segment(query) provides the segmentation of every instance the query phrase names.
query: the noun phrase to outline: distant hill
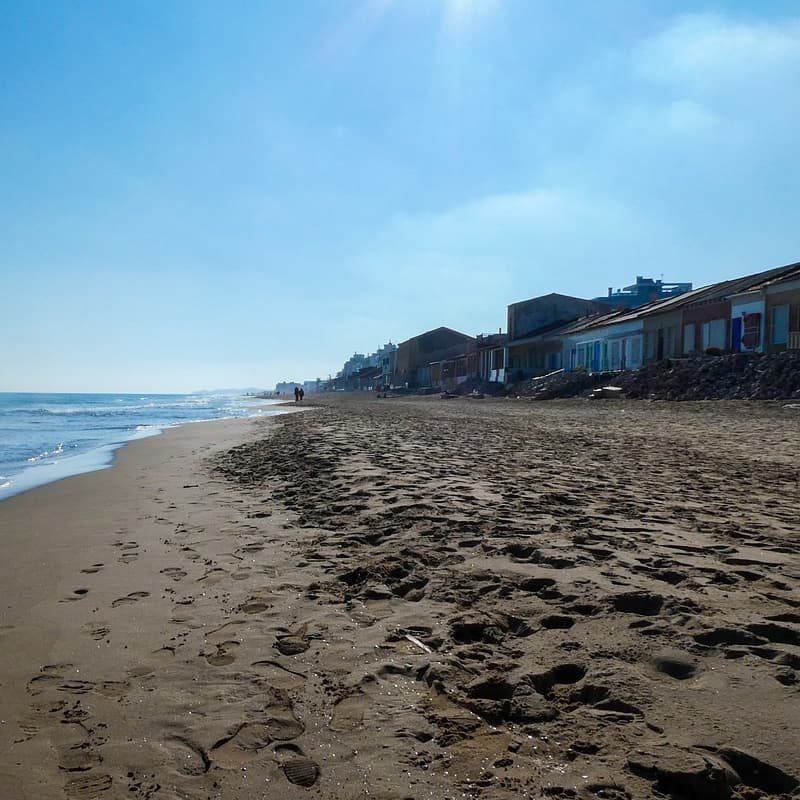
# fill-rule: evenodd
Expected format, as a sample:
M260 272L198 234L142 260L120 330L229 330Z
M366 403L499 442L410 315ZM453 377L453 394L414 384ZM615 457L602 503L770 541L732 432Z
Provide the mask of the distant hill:
M254 387L246 387L244 388L222 388L210 390L207 389L197 390L190 394L205 395L234 395L257 394L269 391L262 388Z

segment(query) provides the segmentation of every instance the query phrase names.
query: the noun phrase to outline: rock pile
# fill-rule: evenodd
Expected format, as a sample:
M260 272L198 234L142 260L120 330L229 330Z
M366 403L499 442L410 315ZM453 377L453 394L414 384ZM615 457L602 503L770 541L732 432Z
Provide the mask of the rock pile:
M625 371L618 373L559 373L543 379L533 379L513 387L510 393L535 399L547 399L588 395L592 389L609 384L621 387L628 398L672 400L751 399L767 400L786 399L800 399L800 351L788 351L783 353L770 355L738 354L670 359L648 365L637 371Z
M773 355L755 355L739 354L690 358L656 363L635 372L628 372L616 379L615 383L621 386L629 397L677 400L735 399L755 399L766 400L800 398L800 351L790 351Z

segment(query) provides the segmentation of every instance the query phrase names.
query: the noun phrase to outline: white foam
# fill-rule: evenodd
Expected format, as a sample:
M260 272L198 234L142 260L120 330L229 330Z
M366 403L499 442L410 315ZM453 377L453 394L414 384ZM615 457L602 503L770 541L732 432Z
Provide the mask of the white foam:
M26 460L30 463L36 463L52 457L63 454L64 450L64 446L63 442L60 442L55 449L49 451L45 451Z

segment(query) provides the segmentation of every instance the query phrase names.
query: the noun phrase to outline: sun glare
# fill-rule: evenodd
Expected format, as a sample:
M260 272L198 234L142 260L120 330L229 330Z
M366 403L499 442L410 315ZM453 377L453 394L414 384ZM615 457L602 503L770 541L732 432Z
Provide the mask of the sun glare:
M497 10L501 0L444 0L445 28L447 32L455 36L462 36L470 34L480 23Z

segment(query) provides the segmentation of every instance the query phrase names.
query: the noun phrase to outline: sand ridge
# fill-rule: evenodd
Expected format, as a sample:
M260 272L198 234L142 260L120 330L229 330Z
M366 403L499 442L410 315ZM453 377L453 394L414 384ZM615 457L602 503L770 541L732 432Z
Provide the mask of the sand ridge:
M48 798L237 798L676 797L787 797L797 789L800 649L797 418L779 408L755 404L550 403L360 399L330 399L310 413L260 422L194 425L124 450L116 469L63 482L0 506L0 522L18 569L3 568L4 585L18 587L18 597L4 598L0 690L2 700L0 796ZM51 572L30 580L45 559Z

